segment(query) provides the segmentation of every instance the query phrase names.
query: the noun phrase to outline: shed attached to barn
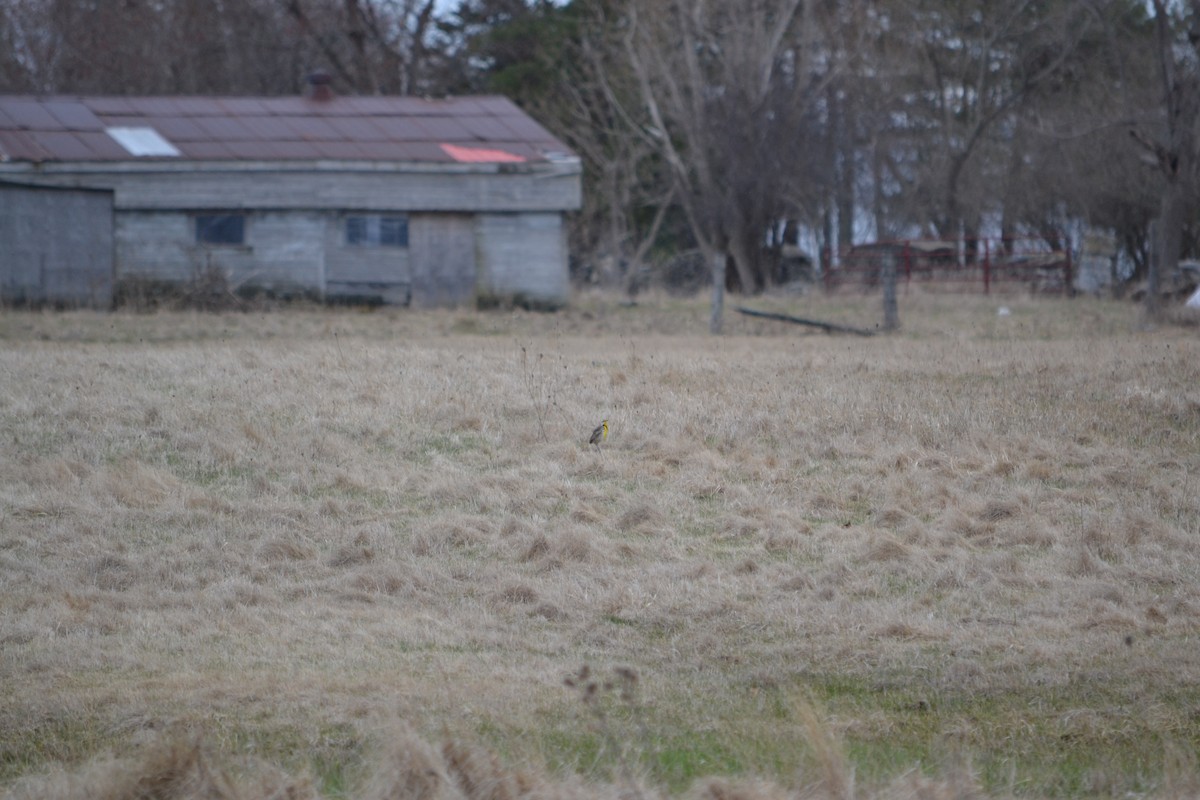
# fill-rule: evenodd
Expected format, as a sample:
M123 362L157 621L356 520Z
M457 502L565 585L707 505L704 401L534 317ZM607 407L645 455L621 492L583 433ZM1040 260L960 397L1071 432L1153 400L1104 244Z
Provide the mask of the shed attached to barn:
M0 302L23 304L49 304L74 307L107 308L113 302L113 192L104 190L71 189L13 184L0 181Z
M508 298L544 306L564 304L569 289L564 214L581 206L581 163L564 145L505 98L490 96L432 100L400 97L335 97L322 85L302 97L66 97L0 96L0 183L21 184L22 190L0 191L0 293L20 282L23 300L79 302L81 289L53 282L34 287L29 276L57 274L52 251L37 243L56 228L75 226L84 207L89 230L105 215L93 206L107 197L111 205L109 242L95 231L96 264L109 270L116 286L153 282L181 284L219 279L233 290L427 306L457 305L483 298ZM33 204L45 214L45 229L15 219ZM35 194L32 186L74 190Z

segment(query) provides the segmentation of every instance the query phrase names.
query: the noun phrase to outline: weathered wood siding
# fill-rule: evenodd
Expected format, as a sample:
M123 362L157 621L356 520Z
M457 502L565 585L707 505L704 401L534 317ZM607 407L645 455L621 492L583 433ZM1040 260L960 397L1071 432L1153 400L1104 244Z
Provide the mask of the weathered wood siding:
M411 296L410 256L408 247L392 247L357 245L348 244L346 238L346 213L330 213L325 216L323 228L326 269L325 296L330 299L366 300L398 305L407 305Z
M523 213L519 214L480 214L476 220L477 248L479 255L479 289L484 294L511 296L553 304L565 303L568 293L567 249L561 215L554 213Z
M437 306L452 306L470 303L475 298L477 277L477 264L475 230L475 218L472 214L415 214L410 217L410 256L412 267L413 304L424 307Z
M283 163L241 164L237 169L209 163L172 161L168 163L84 166L54 163L22 173L22 179L49 185L113 188L117 209L225 209L229 208L308 209L314 208L410 211L485 212L539 211L577 209L582 201L579 169L542 165L518 169L441 167L436 169L396 168L320 169ZM6 172L21 165L10 165Z
M301 293L322 294L326 267L325 232L330 215L316 211L273 211L247 214L246 235L253 262L241 279L251 285L267 287L283 294Z
M210 271L217 271L234 290L246 287L269 290L284 295L309 294L320 295L324 287L324 234L327 216L317 212L245 212L245 242L241 245L199 245L195 238L195 215L185 212L124 211L116 214L116 259L120 277L185 283L205 278Z
M182 282L192 280L203 264L194 257L194 236L189 215L175 212L140 213L117 213L115 221L116 259L120 277Z
M26 303L107 308L112 304L113 280L113 194L105 191L59 190L0 184L0 300L7 303Z

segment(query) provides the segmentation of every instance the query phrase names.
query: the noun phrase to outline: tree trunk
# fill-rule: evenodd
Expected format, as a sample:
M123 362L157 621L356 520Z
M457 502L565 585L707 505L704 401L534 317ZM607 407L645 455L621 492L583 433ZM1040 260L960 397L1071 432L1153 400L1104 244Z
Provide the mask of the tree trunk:
M606 242L601 251L607 251L608 257L599 261L603 266L601 270L601 282L606 288L617 285L621 280L621 259L624 254L626 241L622 198L615 160L602 165L602 181L606 204L608 205Z
M945 188L944 205L945 223L939 226L941 237L962 241L963 221L960 210L959 186L962 173L967 162L969 153L959 153L952 156Z
M872 208L875 230L875 239L880 242L894 238L887 217L884 189L885 182L884 173L884 166L879 137L875 136L870 145L872 160L871 166L872 172Z
M1162 197L1160 218L1157 222L1154 247L1147 271L1146 294L1144 305L1144 318L1149 325L1159 321L1162 311L1161 289L1164 278L1169 278L1177 272L1182 239L1185 199L1180 179L1176 178L1168 181Z
M831 86L829 93L832 101L831 114L833 118L836 147L835 164L839 247L846 251L853 245L855 216L855 186L856 180L855 161L856 157L853 138L847 131L849 111L846 106L848 101L838 98L836 88Z
M1177 271L1182 243L1182 233L1196 158L1196 117L1200 109L1200 82L1188 64L1177 62L1165 0L1154 0L1155 24L1158 41L1158 56L1166 102L1168 142L1166 146L1147 141L1135 131L1134 135L1156 155L1165 179L1156 233L1153 237L1146 281L1146 295L1143 308L1144 324L1151 325L1157 322L1161 314L1160 284L1164 277L1173 277ZM1193 18L1189 38L1194 49L1200 52L1200 20ZM1192 11L1200 14L1200 0L1192 0Z
M754 253L747 245L745 236L740 234L731 237L728 249L735 268L741 293L745 295L756 295L763 288L763 284L760 280L761 270L759 264L755 264Z

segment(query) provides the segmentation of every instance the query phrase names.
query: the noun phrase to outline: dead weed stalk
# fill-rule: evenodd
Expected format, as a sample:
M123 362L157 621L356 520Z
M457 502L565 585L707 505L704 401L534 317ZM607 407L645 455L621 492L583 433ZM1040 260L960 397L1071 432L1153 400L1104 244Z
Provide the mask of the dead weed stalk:
M596 757L598 763L609 753L617 766L626 797L641 798L646 797L636 777L635 767L639 752L643 758L653 753L652 741L645 718L644 707L639 703L637 695L639 676L634 669L622 666L613 668L611 678L605 679L595 676L590 666L585 663L577 672L564 680L564 685L571 689L593 722L594 728L600 739L601 748ZM623 710L623 714L636 730L636 736L629 736L618 719L610 712L614 707Z

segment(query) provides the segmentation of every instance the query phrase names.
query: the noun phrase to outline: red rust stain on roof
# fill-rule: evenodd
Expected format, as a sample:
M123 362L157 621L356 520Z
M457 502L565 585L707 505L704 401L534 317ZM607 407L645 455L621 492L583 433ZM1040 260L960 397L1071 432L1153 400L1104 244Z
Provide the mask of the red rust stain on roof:
M504 150L459 146L447 143L442 143L440 148L455 161L467 163L506 163L525 162L527 158Z

